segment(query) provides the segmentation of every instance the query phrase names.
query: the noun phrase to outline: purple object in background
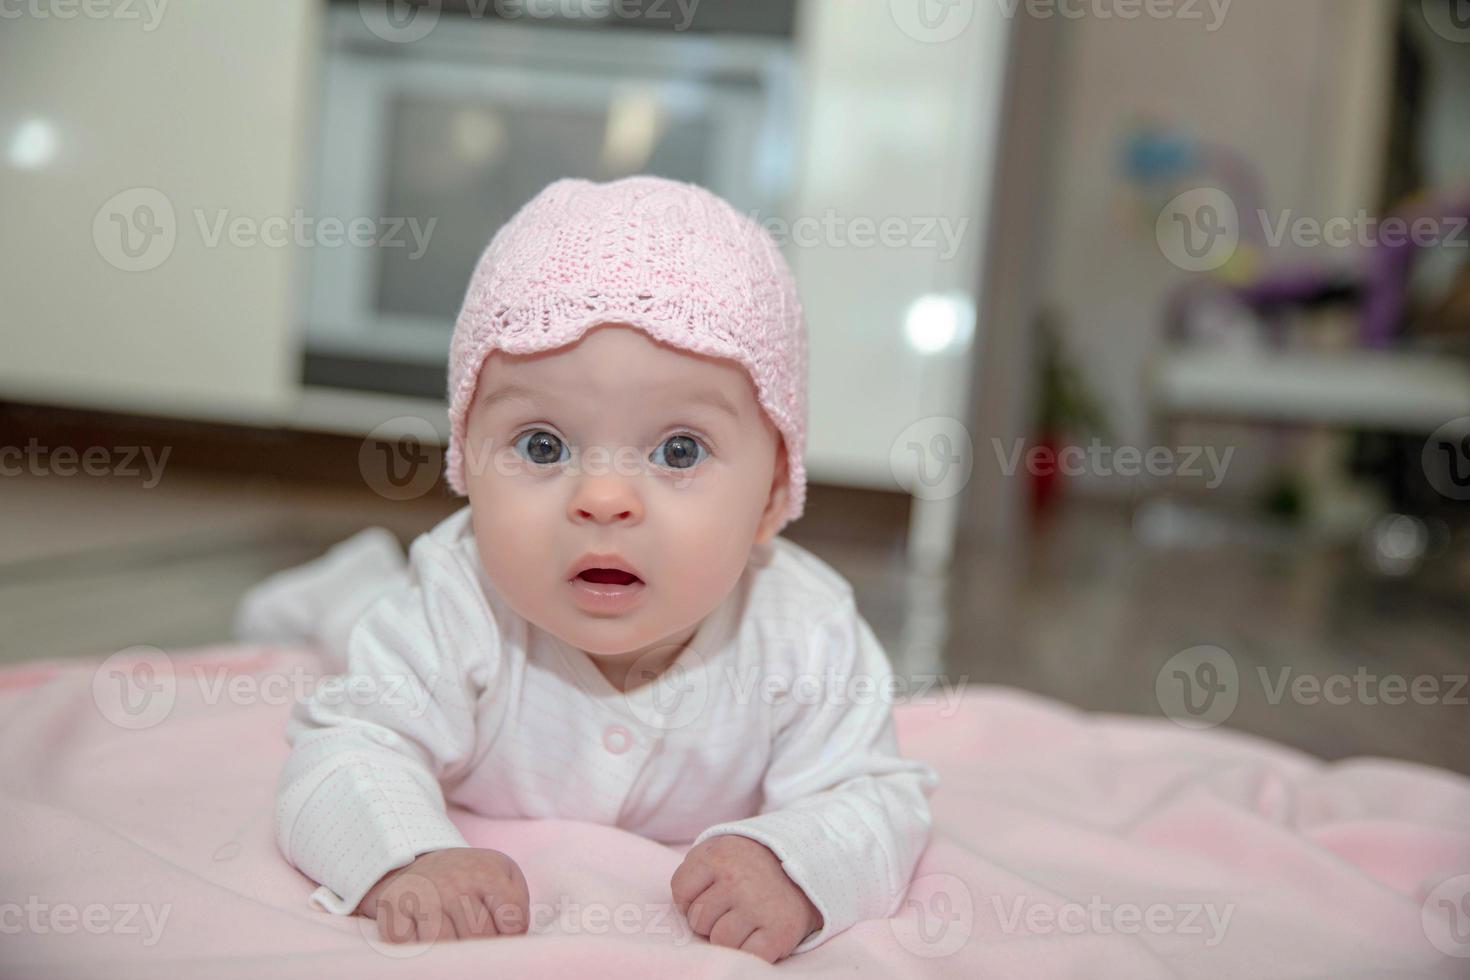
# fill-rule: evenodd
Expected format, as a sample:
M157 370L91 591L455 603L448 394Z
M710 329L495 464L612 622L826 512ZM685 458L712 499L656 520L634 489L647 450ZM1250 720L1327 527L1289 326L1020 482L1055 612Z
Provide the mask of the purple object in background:
M1395 212L1393 234L1385 237L1379 224L1379 236L1370 244L1362 270L1349 273L1340 268L1299 268L1280 271L1260 277L1249 285L1228 287L1215 280L1188 280L1167 300L1165 316L1168 334L1175 341L1186 339L1190 309L1199 296L1224 291L1261 316L1279 309L1334 302L1357 301L1360 306L1359 344L1366 349L1391 348L1403 330L1409 286L1416 259L1424 246L1414 242L1413 223L1428 218L1436 224L1435 240L1453 222L1470 221L1470 197L1459 199L1428 199L1416 208Z
M1457 200L1428 199L1419 209L1401 211L1391 216L1403 220L1405 231L1392 236L1390 241L1376 240L1371 248L1365 275L1365 293L1360 335L1363 346L1371 348L1389 347L1403 326L1410 277L1421 246L1415 243L1410 233L1416 221L1427 218L1435 221L1437 238L1450 221L1470 220L1470 196Z

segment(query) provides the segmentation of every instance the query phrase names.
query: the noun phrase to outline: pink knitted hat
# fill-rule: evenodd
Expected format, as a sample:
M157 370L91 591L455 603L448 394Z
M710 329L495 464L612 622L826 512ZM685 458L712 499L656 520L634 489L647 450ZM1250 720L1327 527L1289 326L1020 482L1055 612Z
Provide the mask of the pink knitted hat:
M520 355L551 350L576 342L589 328L612 321L635 326L669 346L738 362L750 373L762 407L785 441L789 477L789 502L783 525L802 515L807 485L803 460L807 412L807 345L804 320L791 272L769 233L714 194L693 184L637 175L605 184L565 178L548 185L495 234L473 272L450 348L448 389L451 436L446 465L450 488L463 496L466 420L483 363L494 349Z

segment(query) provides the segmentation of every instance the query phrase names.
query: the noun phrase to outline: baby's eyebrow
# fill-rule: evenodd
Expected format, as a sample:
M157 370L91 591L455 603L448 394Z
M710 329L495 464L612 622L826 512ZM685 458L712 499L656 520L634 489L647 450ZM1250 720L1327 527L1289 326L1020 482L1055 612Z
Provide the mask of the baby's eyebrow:
M704 389L690 396L690 401L697 404L703 404L726 413L733 419L737 421L741 418L738 410L724 394L714 389Z
M536 394L532 389L513 383L490 388L480 399L480 405L482 409L488 409L502 402L516 400L530 402L536 402Z
M507 383L490 388L479 399L481 410L487 410L503 402L516 401L535 403L539 400L536 390L514 383ZM682 400L687 404L705 405L727 414L735 421L739 421L740 413L734 404L720 391L713 389L702 389L688 395Z

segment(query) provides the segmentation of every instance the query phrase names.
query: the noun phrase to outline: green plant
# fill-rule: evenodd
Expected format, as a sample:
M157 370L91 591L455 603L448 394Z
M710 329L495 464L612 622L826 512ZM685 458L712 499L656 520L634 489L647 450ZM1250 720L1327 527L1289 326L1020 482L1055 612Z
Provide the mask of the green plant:
M1077 368L1065 346L1054 314L1044 313L1037 318L1039 376L1036 418L1039 432L1053 436L1086 434L1106 437L1110 430L1106 414L1089 388L1081 371Z

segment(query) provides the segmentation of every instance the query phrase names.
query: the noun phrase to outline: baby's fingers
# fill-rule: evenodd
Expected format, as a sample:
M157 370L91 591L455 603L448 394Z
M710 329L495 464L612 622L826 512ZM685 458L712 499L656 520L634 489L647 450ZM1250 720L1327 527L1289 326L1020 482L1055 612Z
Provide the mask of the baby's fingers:
M421 941L419 934L430 914L430 907L437 907L437 897L431 888L416 888L390 887L378 897L372 908L372 916L376 921L378 936L384 943L397 944Z
M691 903L714 882L715 876L713 870L708 863L700 860L692 861L685 859L676 870L670 881L671 895L681 913L688 914Z
M794 946L781 938L774 930L767 928L757 928L740 944L739 949L752 954L770 963L775 963L789 953Z
M461 937L453 917L456 911L451 900L440 899L426 904L423 915L417 917L416 937L418 942L431 944L440 941L453 941Z
M522 889L520 896L512 895L505 898L487 895L485 899L486 907L492 911L495 927L499 935L514 935L525 933L528 928L528 897Z
M375 910L375 918L379 939L385 943L396 944L407 943L416 941L416 921L413 916L402 914L389 900L379 900Z
M445 904L447 915L453 927L454 935L442 937L463 939L480 938L495 935L493 918L485 908L479 896L472 893L462 893L455 896Z
M711 944L732 949L740 949L745 940L758 928L754 919L744 913L737 908L733 908L721 916L710 931L708 937Z
M686 916L691 928L696 934L708 937L717 923L735 904L728 891L720 886L712 886L697 897L690 905Z

